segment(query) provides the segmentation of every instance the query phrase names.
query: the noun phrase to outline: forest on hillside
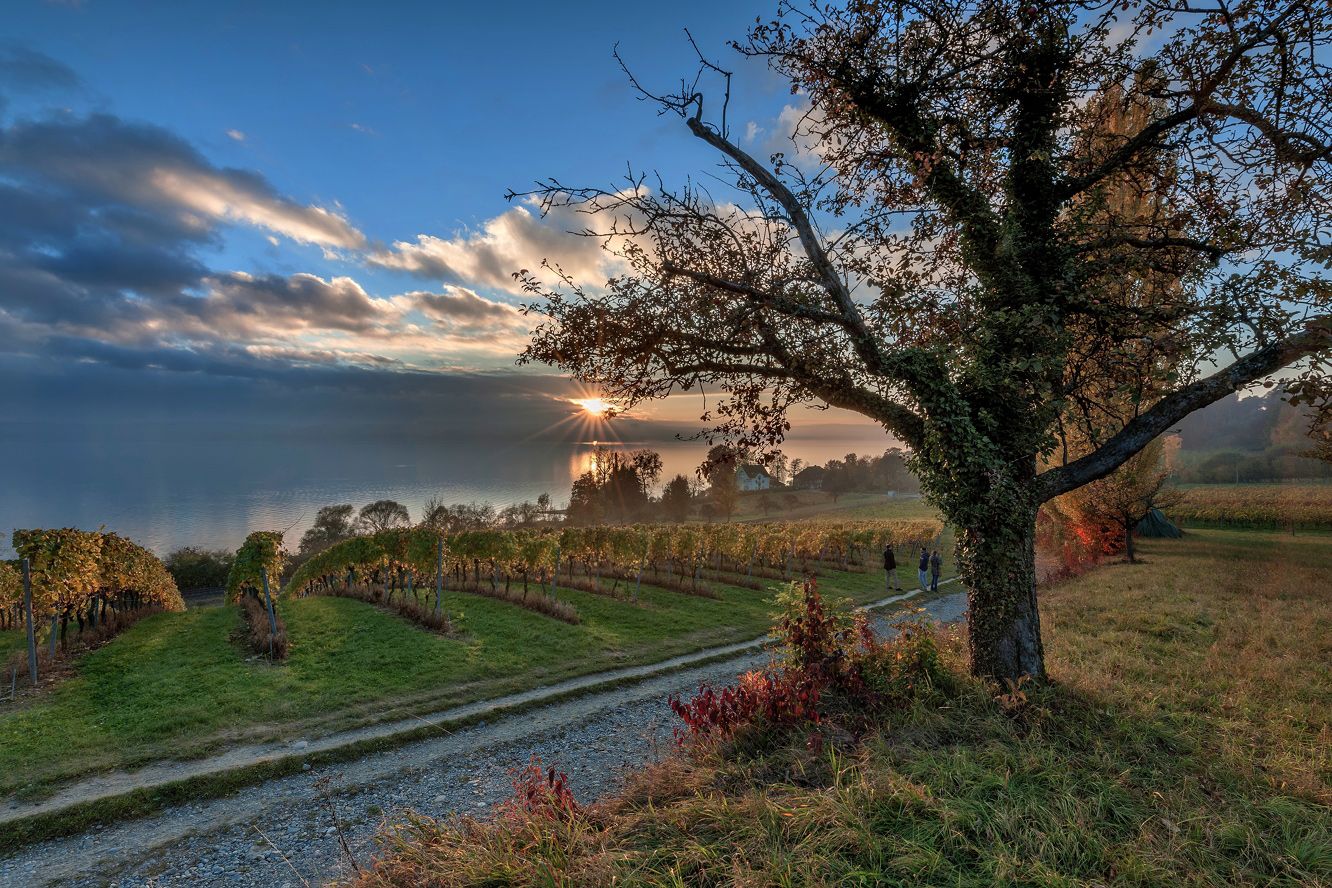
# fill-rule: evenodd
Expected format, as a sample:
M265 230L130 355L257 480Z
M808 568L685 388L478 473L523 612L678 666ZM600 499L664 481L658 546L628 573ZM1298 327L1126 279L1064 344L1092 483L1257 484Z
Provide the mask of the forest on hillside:
M1300 455L1314 447L1308 435L1309 421L1305 407L1294 407L1282 400L1278 388L1263 395L1243 397L1232 395L1186 417L1177 426L1181 441L1177 482L1182 483L1240 483L1332 479L1332 463Z

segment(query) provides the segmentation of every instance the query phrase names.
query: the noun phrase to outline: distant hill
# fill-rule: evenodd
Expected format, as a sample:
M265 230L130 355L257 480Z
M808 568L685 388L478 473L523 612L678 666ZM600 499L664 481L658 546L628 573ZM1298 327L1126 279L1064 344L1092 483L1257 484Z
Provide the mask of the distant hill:
M1233 395L1189 415L1176 426L1181 439L1179 479L1185 483L1259 482L1332 478L1332 465L1294 455L1311 447L1312 443L1307 436L1308 420L1305 406L1294 407L1281 400L1280 391L1274 390L1263 395L1242 398Z
M1279 391L1274 390L1263 395L1241 398L1235 394L1191 414L1178 424L1183 449L1192 450L1213 450L1228 449L1249 452L1262 452L1275 445L1300 450L1310 446L1306 437L1307 423L1303 407L1293 407L1281 400Z

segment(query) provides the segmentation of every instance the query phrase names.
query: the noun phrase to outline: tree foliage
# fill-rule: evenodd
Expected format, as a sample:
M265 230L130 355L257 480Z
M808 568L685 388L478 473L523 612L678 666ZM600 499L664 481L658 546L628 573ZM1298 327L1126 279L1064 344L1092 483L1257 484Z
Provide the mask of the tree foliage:
M647 449L625 452L606 446L598 446L592 451L590 469L576 478L572 486L566 518L575 524L588 525L604 522L625 523L641 519L648 508L651 489L661 475L662 463L659 453Z
M224 586L235 554L229 550L207 550L199 547L187 546L174 550L163 559L163 563L180 590L190 590Z
M380 531L395 528L409 527L411 523L410 515L406 507L392 500L383 499L362 507L358 513L357 528L361 533L376 533Z
M681 474L677 474L668 482L663 491L660 503L663 515L669 522L682 523L688 519L691 509L691 495L689 479Z
M733 46L746 56L764 60L808 102L795 157L755 158L728 126L729 75L706 61L700 73L718 79L710 96L696 77L674 94L641 93L715 151L738 195L722 202L692 183L673 189L637 177L608 188L573 188L551 179L534 192L545 208L574 207L629 270L605 283L518 274L534 298L529 310L545 317L520 359L558 365L627 407L701 384L723 396L706 420L714 435L739 448L774 449L789 429L788 408L807 401L869 415L909 446L924 491L958 529L958 562L970 596L972 668L979 674L1016 679L1045 672L1034 584L1034 521L1040 503L1106 475L1191 411L1303 360L1300 376L1284 384L1293 398L1324 398L1331 331L1326 239L1332 220L1332 78L1324 62L1330 38L1325 8L1302 2L1251 2L1204 7L1140 3L925 1L799 7L789 2ZM1037 467L1061 448L1061 431L1077 423L1098 433L1090 450Z
M1166 483L1171 475L1179 445L1178 436L1163 436L1155 439L1106 477L1094 481L1065 495L1074 511L1083 518L1111 524L1117 528L1129 560L1136 561L1132 531L1154 509L1165 509L1181 499L1177 490L1166 488Z
M299 552L303 555L311 555L323 550L334 544L355 534L356 530L355 508L351 504L326 505L319 509L313 524L303 535L299 544Z

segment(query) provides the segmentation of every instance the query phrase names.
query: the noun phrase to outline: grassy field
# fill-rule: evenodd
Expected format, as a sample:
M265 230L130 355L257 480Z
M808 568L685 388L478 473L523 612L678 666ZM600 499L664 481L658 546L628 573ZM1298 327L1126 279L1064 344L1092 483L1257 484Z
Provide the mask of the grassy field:
M964 675L960 633L940 638L947 674L857 743L848 738L814 753L801 742L742 743L667 762L635 778L623 794L577 817L504 819L495 827L410 822L389 842L395 849L359 887L480 884L618 886L648 885L1029 886L1104 888L1111 886L1332 886L1332 549L1326 538L1200 530L1179 541L1142 541L1142 564L1112 564L1041 595L1051 683L1004 698Z
M58 783L85 773L128 767L163 758L195 757L237 743L315 735L384 718L399 718L618 667L640 664L762 635L770 626L770 593L726 586L720 601L649 587L645 581L641 606L575 590L559 590L578 610L583 621L576 627L488 598L451 594L447 601L462 632L456 639L433 634L362 602L318 596L279 603L292 642L289 661L279 666L252 657L232 636L240 630L239 608L199 608L147 618L110 644L79 659L75 678L60 684L34 702L0 707L0 792L39 796ZM821 583L825 593L864 602L883 597L883 573L876 569L867 574L833 572ZM910 589L915 573L904 564L900 571L903 586ZM952 576L951 540L943 575Z
M750 491L741 494L732 521L786 521L817 517L832 520L855 520L869 518L919 519L940 519L939 511L923 503L917 496L892 496L881 493L852 493L841 495L835 504L830 494L817 490L796 491L778 490L766 492ZM780 506L767 515L758 505L765 493L769 499ZM787 509L784 501L788 494L795 496L800 502L795 508Z

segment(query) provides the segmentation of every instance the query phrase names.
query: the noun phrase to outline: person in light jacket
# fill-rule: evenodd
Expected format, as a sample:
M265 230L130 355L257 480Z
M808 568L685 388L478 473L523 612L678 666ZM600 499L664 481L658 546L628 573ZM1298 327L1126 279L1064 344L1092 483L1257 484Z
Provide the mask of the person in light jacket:
M921 548L920 557L918 566L919 580L922 592L929 591L928 586L928 572L930 561L930 551L926 548Z

